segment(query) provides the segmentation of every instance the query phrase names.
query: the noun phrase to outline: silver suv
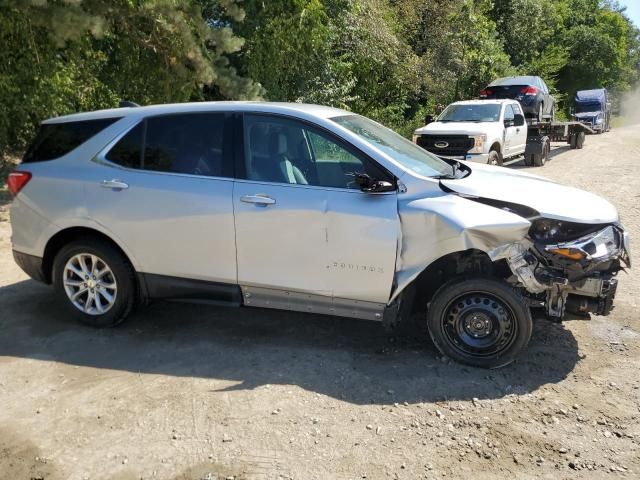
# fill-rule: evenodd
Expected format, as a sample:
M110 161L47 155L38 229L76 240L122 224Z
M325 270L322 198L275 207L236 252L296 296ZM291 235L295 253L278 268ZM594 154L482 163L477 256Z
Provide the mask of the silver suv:
M379 321L393 327L406 318L420 318L440 352L460 362L487 368L509 364L528 343L532 328L531 308L543 308L550 317L562 318L565 312L609 314L617 285L615 274L629 263L628 240L613 206L599 197L534 176L489 166L440 159L377 123L345 111L316 105L220 102L121 108L47 119L8 184L15 197L11 211L15 260L31 277L53 285L61 299L80 320L102 328L123 322L136 304L157 299L196 299L228 304L330 314Z

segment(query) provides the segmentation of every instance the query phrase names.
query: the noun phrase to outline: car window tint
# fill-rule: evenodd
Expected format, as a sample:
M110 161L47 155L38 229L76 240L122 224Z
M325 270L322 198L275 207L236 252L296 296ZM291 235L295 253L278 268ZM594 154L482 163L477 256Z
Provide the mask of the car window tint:
M284 118L261 115L245 115L244 128L246 177L251 180L281 183L310 185L336 188L359 189L353 178L353 172L362 172L381 179L386 177L384 173L361 155L356 154L326 133L301 122Z
M110 125L117 121L121 117L47 124L41 125L37 135L28 148L23 159L23 163L28 163L52 160L60 157L70 152Z
M225 117L223 113L197 113L154 117L147 119L143 169L148 170L209 176L229 176L224 167L223 154Z
M141 168L142 147L144 128L144 122L141 122L123 136L107 154L105 158L110 161L119 165L129 168Z

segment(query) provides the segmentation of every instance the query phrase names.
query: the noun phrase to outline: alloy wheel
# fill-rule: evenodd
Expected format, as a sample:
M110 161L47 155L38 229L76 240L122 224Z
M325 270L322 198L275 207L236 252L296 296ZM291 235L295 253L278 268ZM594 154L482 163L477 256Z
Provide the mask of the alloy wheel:
M73 305L79 310L86 314L93 315L102 315L109 311L115 303L117 295L117 284L115 276L106 262L96 255L88 253L82 253L72 256L67 262L63 271L63 283L66 294Z

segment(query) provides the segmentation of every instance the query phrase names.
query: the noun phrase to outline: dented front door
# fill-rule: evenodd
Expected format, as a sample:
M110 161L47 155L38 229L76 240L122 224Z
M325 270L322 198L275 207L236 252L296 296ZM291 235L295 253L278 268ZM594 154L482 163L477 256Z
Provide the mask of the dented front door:
M236 182L234 191L238 277L239 285L306 293L335 298L384 303L389 299L394 275L399 226L395 193L369 194L354 190L327 189L315 186L271 184L244 180Z

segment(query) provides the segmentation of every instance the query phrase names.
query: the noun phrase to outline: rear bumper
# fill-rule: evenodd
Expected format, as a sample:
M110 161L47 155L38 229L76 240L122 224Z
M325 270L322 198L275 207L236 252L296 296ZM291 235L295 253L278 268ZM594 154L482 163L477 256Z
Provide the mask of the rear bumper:
M50 283L46 277L43 270L43 262L42 258L13 250L13 256L16 263L22 270L34 280L44 283Z

